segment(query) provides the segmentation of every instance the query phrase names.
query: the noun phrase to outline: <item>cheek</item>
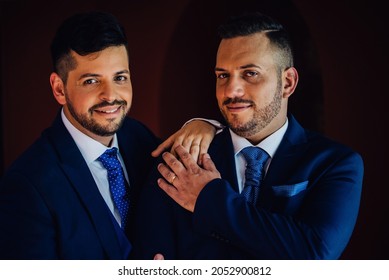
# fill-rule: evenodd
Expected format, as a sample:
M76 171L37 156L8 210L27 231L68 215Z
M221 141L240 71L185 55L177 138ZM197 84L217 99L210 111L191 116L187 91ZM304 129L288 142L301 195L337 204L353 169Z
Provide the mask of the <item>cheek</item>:
M273 97L276 91L276 88L270 85L256 85L254 86L246 87L245 90L246 94L250 97L251 100L259 102L266 102L273 99Z
M132 104L132 95L130 95L125 99L127 103L127 107L128 109L131 108Z
M223 101L224 97L224 93L222 92L224 92L221 87L216 87L216 98L219 104L220 105Z
M219 95L216 95L217 101L219 108L222 108L224 100L223 96Z
M88 96L83 96L77 95L79 96L71 96L69 101L70 101L73 108L79 113L83 113L88 112L90 108L98 103L98 100L93 99L95 98L91 98Z
M132 96L133 98L132 90L126 90L121 93L121 99L125 100L127 103L128 107L130 107L132 103Z
M121 99L128 101L126 102L131 102L133 94L132 88L132 84L130 83L123 85L119 85L116 89L117 92Z

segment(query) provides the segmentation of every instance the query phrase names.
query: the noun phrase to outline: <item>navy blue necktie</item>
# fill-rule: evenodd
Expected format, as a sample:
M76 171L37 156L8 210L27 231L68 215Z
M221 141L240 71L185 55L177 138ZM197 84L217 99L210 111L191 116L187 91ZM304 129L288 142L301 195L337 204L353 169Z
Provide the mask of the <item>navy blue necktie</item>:
M124 230L128 218L129 206L129 190L126 186L126 183L122 167L117 157L117 148L114 147L105 151L98 159L103 165L107 170L108 176L108 180L111 194L116 207L118 210L121 217L121 226Z
M264 166L267 161L269 157L266 151L262 150L261 148L257 147L250 146L243 149L241 152L245 158L247 163L246 167L245 176L245 184L242 193L246 198L248 202L255 204L257 201L259 195L260 185L263 179L265 171Z

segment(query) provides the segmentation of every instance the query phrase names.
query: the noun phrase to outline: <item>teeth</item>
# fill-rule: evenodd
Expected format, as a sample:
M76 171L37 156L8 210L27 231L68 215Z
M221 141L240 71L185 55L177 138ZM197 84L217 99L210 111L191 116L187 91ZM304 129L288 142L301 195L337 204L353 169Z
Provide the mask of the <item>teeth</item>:
M115 109L107 111L104 111L100 110L101 112L106 113L112 113L118 110L118 108Z
M109 111L104 111L107 113L112 113L118 110L116 109Z

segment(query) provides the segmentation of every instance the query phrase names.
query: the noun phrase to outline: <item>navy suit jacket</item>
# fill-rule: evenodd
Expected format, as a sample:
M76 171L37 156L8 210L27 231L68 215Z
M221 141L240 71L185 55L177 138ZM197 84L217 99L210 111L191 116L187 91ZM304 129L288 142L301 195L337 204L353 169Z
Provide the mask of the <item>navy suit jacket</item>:
M132 245L127 241L132 239L132 222L126 233L127 238L119 228L100 193L85 161L71 136L65 127L59 114L51 127L44 131L39 139L22 155L14 163L3 177L0 186L0 259L127 259ZM121 154L124 160L129 177L131 190L131 205L135 207L140 186L144 184L154 160L150 155L151 151L159 144L159 140L142 124L127 117L117 134Z
M360 202L363 174L363 163L360 155L350 149L318 134L303 129L290 114L288 128L282 141L272 160L261 188L260 198L256 206L250 205L238 191L238 187L232 142L228 128L217 135L211 145L209 152L223 179L216 179L207 184L200 193L193 213L182 208L166 195L155 183L155 177L162 177L156 173L141 195L137 220L136 238L134 244L133 257L139 259L150 259L156 253L162 253L166 259L338 259L350 239L356 221Z

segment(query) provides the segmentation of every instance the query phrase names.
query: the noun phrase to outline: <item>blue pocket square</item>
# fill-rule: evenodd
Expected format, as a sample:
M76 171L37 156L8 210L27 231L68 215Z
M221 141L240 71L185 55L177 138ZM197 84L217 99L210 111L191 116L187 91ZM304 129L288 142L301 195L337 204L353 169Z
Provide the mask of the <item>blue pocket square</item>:
M272 186L272 189L274 194L279 196L290 197L296 195L307 188L309 181L303 181L305 182L296 183L298 184L284 185Z

